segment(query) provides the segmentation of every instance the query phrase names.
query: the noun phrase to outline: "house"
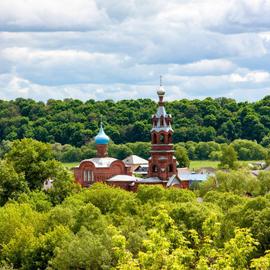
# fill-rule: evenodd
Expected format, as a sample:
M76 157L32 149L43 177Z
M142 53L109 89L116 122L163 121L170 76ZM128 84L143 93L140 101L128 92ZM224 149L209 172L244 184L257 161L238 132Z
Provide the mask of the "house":
M145 175L147 174L148 168L148 161L136 155L131 155L127 157L122 161L128 166L130 166L131 172L134 173Z
M137 174L143 176L141 177L147 176L148 170L148 164L146 165L143 164L137 167L137 168L133 173Z
M187 173L179 174L178 176L180 180L181 186L181 188L190 188L192 185L200 183L207 180L209 177L210 176L214 174L197 173L191 172L193 173Z

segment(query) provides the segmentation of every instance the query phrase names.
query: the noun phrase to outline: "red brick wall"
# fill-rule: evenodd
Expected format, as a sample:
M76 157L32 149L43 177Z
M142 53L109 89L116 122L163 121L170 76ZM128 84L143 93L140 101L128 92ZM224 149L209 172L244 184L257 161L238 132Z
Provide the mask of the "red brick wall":
M113 162L112 162L110 167L102 168L96 168L93 162L89 161L87 161L81 162L79 168L75 168L74 170L75 180L83 186L89 186L89 184L91 184L95 182L105 182L105 181L113 176L118 175L131 175L130 168L125 166L125 165L121 160L117 160ZM91 183L85 182L84 181L84 170L89 170L93 172L94 179Z

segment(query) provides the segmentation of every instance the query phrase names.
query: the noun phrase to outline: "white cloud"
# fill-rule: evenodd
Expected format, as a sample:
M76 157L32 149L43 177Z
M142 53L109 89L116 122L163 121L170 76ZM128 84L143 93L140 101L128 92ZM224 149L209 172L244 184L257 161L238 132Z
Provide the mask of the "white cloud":
M98 25L106 23L108 19L106 15L103 11L98 9L94 0L63 0L59 1L51 0L27 0L23 1L19 0L0 0L0 29L13 31L16 30L44 31L49 30L49 31L56 30L84 30L95 29Z
M265 93L270 81L269 77L270 63L270 3L265 0L203 0L174 0L170 1L160 0L109 0L63 0L59 1L51 0L0 0L0 54L0 98L14 98L18 96L31 97L38 99L74 97L84 99L124 98L155 97L155 90L160 73L164 75L164 83L167 87L169 99L186 97L227 96L242 98L244 89L261 93ZM243 95L248 98L253 95Z

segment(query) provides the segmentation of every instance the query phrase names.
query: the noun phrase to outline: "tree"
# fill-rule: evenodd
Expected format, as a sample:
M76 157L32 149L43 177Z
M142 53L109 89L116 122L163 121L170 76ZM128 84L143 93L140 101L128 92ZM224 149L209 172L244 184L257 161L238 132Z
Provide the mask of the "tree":
M17 173L11 164L5 160L0 160L0 205L4 205L9 199L17 199L20 194L24 192L28 192L29 190L27 183L25 180L23 173Z
M219 167L221 168L225 168L234 169L237 167L237 154L232 145L227 146L225 145L222 149L222 155L221 155Z
M184 147L178 146L177 145L175 152L175 156L179 166L182 167L189 167L190 163L189 157L188 156L187 151Z
M109 145L109 156L111 156L121 160L127 157L128 156L133 154L132 150L127 146L125 145L118 145L111 143Z
M237 170L239 171L229 171L231 172L218 171L215 176L210 177L207 181L203 182L200 186L200 191L201 189L202 194L204 194L208 191L213 190L217 190L221 192L232 192L239 195L251 194L255 195L259 193L258 192L260 188L259 183L256 177L248 172Z
M268 171L261 171L258 176L259 188L260 189L259 194L262 195L268 194L270 191L270 172Z
M23 173L30 189L40 188L43 184L47 177L48 177L44 169L47 168L45 162L52 159L52 155L51 146L48 144L36 141L32 139L24 139L20 140L17 140L13 142L11 150L6 154L6 159L13 165L16 172L19 173Z

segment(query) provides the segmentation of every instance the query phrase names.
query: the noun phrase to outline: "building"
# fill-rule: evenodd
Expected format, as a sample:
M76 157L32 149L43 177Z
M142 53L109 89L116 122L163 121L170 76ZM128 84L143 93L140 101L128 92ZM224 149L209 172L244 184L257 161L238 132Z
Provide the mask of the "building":
M130 166L131 170L132 173L145 174L147 174L148 166L148 161L136 155L131 155L127 157L122 161L128 166Z
M200 183L207 180L209 176L213 175L214 174L198 173L193 172L191 173L184 173L178 174L178 177L180 181L180 187L184 189L187 189Z
M80 183L84 187L89 187L92 183L97 182L105 182L112 177L116 175L131 175L130 167L123 162L122 160L118 160L114 158L108 156L108 144L110 139L105 133L102 124L101 124L99 132L95 138L96 147L97 151L97 156L94 158L84 160L80 162L79 166L75 167L74 170L75 178L76 182Z
M150 154L148 172L148 177L158 177L160 180L167 181L174 175L177 175L177 162L174 156L173 144L172 142L173 130L171 126L172 119L171 115L166 113L163 100L165 93L164 89L161 84L157 92L159 99L157 112L152 117L151 143L152 143Z
M135 155L131 155L122 161L108 156L107 149L110 138L105 133L101 124L100 130L98 134L95 138L97 153L97 157L81 161L80 165L74 168L75 178L78 183L85 187L89 186L95 182L102 182L129 190L136 191L139 185L162 185L168 188L173 186L180 188L189 188L193 182L197 182L204 181L207 176L202 174L195 177L187 168L177 169L177 161L174 155L173 142L172 116L166 112L163 99L165 94L164 89L160 83L157 93L159 98L157 111L152 117L151 142L151 146L150 157L147 161ZM136 176L140 174L142 178Z

